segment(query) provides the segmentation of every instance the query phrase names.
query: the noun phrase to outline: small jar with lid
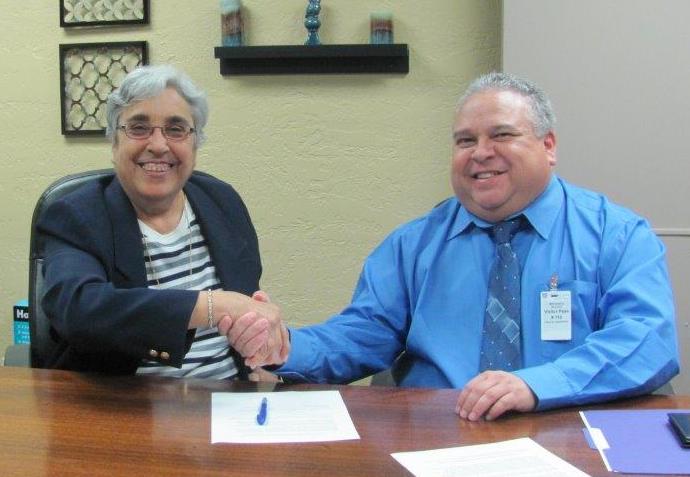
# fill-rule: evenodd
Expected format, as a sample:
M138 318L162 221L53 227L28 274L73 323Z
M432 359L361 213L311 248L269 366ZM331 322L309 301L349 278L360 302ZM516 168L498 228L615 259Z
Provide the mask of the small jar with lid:
M372 12L370 18L370 44L393 44L393 16L391 12L388 11Z
M220 0L221 20L222 42L222 46L243 46L243 24L241 12L241 0Z

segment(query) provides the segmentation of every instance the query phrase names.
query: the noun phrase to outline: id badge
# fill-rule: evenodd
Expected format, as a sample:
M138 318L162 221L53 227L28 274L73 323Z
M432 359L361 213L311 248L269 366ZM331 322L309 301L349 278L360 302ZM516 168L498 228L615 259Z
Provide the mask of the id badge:
M563 341L572 339L571 291L562 290L550 290L541 292L541 339L545 341Z

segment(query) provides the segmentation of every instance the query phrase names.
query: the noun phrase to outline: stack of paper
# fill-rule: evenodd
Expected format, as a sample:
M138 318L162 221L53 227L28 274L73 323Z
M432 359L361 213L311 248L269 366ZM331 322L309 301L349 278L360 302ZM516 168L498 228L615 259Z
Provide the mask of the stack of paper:
M520 476L567 477L579 477L588 475L545 449L529 438L511 440L488 444L413 452L396 453L391 455L417 477L479 476L486 477Z
M302 392L289 391L268 393L212 393L212 407L211 442L252 443L277 443L330 441L360 439L339 391L310 391ZM267 400L265 412L265 422L259 423L256 418L260 411L263 398Z

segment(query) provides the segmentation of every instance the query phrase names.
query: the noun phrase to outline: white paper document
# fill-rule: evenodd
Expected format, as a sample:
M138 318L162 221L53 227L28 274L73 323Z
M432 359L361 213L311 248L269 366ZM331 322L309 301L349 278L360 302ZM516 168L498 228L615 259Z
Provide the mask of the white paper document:
M422 451L395 453L390 455L417 477L456 476L501 477L507 475L512 477L541 476L547 477L560 476L584 476L588 475L545 449L529 438L523 438L488 444Z
M212 410L211 443L278 443L331 441L360 439L339 391L288 391L286 392L252 393L212 393ZM257 421L263 397L267 399L265 424L261 425Z

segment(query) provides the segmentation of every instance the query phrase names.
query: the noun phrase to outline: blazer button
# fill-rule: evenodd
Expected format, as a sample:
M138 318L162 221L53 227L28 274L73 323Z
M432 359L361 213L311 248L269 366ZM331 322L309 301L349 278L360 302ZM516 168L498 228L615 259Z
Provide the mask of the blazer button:
M160 355L159 354L155 349L154 351L153 349L149 351L149 356L152 358L156 358Z
M168 352L161 352L160 354L160 358L163 360L169 360L170 356Z

